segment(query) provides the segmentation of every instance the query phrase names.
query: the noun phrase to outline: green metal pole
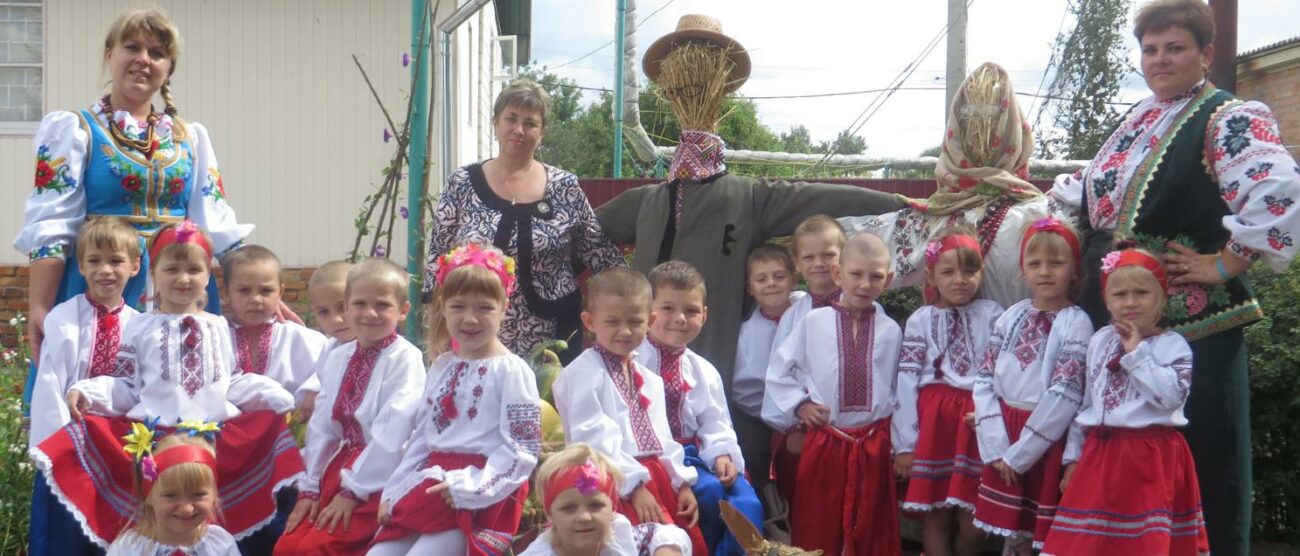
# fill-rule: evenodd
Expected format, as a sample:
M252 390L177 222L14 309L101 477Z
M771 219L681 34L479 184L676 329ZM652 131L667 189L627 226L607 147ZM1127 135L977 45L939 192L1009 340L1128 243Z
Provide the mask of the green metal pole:
M624 67L625 30L624 26L627 10L626 0L616 0L617 5L616 14L616 37L615 41L616 51L615 62L616 68L615 75L614 126L613 177L618 178L622 177L623 149L623 110L624 97L623 93Z
M427 174L427 150L429 138L428 117L430 81L429 76L433 53L429 47L432 24L428 14L428 0L412 0L412 37L411 56L414 62L411 68L414 82L408 151L408 178L407 271L414 277L423 275L423 203ZM406 320L405 336L419 346L422 287L419 282L413 280L409 287L408 296L412 308Z

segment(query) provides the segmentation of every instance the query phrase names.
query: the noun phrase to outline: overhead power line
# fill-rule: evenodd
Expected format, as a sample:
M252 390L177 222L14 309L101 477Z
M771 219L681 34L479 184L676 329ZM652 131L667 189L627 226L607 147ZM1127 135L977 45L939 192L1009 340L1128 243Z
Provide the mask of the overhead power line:
M614 39L577 58L558 65L551 69L556 69L570 65L585 59L614 44ZM669 0L659 8L642 19L637 24L637 28L675 2L677 0Z

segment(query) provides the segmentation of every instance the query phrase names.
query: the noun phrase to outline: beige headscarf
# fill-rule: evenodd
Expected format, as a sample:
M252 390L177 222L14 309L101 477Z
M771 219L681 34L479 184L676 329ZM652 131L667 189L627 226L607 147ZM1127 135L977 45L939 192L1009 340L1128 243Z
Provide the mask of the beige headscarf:
M1038 197L1043 194L1028 180L1028 161L1033 149L1032 133L1016 101L1009 77L1004 69L994 63L985 63L971 73L958 91L950 108L945 139L935 171L939 189L926 200L913 202L914 207L936 217L980 207L1001 196L1008 196L1021 201Z

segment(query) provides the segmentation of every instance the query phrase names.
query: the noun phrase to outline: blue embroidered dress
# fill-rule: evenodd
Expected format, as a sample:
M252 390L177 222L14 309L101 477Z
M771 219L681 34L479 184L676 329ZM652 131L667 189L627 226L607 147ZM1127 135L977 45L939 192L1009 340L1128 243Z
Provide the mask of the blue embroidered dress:
M98 103L89 110L52 112L44 117L36 137L36 184L26 203L24 224L13 245L35 260L54 256L68 259L55 304L85 291L86 283L77 268L73 250L78 229L88 216L119 216L139 230L142 251L147 238L165 224L188 219L195 222L210 235L217 253L225 252L249 234L254 226L238 224L233 210L226 201L222 180L205 126L187 121L185 138L174 140L172 118L163 115L155 129L159 145L150 161L140 153L116 143L109 134L102 104ZM135 309L144 310L150 263L145 252L140 273L129 281L124 297ZM113 117L128 136L144 138L144 127L125 111L118 110ZM209 284L209 311L217 308L216 284Z

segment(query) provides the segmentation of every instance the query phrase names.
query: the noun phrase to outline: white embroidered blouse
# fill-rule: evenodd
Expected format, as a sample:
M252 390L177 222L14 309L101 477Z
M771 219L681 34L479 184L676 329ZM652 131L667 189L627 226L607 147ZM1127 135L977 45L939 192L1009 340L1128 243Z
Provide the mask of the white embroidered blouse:
M856 336L852 332L853 318L848 310L836 305L813 310L795 328L778 349L769 368L767 392L773 403L771 409L765 404L763 419L778 430L787 430L798 424L797 408L806 401L828 406L830 410L829 424L842 429L860 428L893 415L898 405L896 394L897 367L901 330L877 302L873 311L863 311ZM900 440L899 420L891 424L891 439Z
M1112 326L1105 326L1094 334L1088 346L1086 395L1078 415L1071 425L1063 462L1077 461L1082 452L1086 429L1098 426L1126 428L1141 428L1151 426L1181 427L1188 423L1182 411L1191 387L1193 361L1191 348L1182 335L1169 331L1144 338L1133 352L1125 353L1121 338Z
M975 383L974 395L977 423L976 431L984 464L1002 459L1017 473L1026 473L1052 445L1064 437L1082 402L1086 368L1086 352L1093 330L1089 317L1080 307L1070 306L1055 312L1040 311L1034 308L1031 300L1024 300L1012 306L998 319L993 336L990 340ZM1032 412L1016 443L1011 443L1003 418L1000 402Z
M82 293L52 308L46 318L44 326L44 339L31 401L31 426L28 446L35 446L71 421L66 402L66 392L76 382L94 376L110 376L117 371L116 356L125 326L138 312L123 302L117 309L110 310L91 301Z
M108 548L106 556L239 556L240 552L237 546L236 541L230 533L216 524L208 524L206 532L199 542L192 546L183 546L167 545L143 536L133 529L126 530L118 536Z
M685 484L693 485L698 478L696 470L683 464L684 452L682 446L673 439L667 419L663 383L659 377L633 360L633 380L642 384L628 384L622 372L612 371L597 346L584 351L562 371L553 386L553 393L568 443L585 442L612 459L625 477L620 493L626 499L635 489L650 480L649 472L636 460L642 457L657 457L669 475L674 490Z
M302 400L300 389L312 377L323 362L327 340L323 334L296 323L273 321L254 326L240 326L232 323L231 330L240 371L270 377L294 395L297 402Z
M381 490L397 468L412 430L425 378L422 355L419 349L396 333L380 343L362 348L354 341L340 346L331 352L319 374L322 385L307 431L307 445L303 453L307 472L299 482L299 489L306 493L319 493L323 474L331 460L346 446L365 445L349 468L341 471L341 486L362 500Z
M766 315L757 306L749 318L741 324L732 382L730 403L755 418L761 418L762 405L767 371L780 317L773 318ZM807 296L806 292L794 291L790 293L791 307Z
M534 373L524 360L512 354L468 361L448 351L434 361L418 404L414 432L400 464L385 485L382 500L394 504L424 480L430 478L448 483L455 507L472 510L490 506L506 498L527 482L539 459L541 444L541 411ZM427 462L432 452L443 452L485 455L487 462L481 467L471 466L449 471Z
M692 554L692 545L689 535L679 527L669 524L645 523L633 526L628 519L621 514L615 513L611 528L611 540L606 546L602 547L599 556L652 556L659 548L666 547L678 548L683 554ZM557 554L553 545L553 531L548 528L539 535L519 556L553 556Z
M158 418L163 425L184 420L223 421L239 415L241 411L269 410L282 414L293 408L293 396L277 383L266 377L241 372L237 369L227 320L211 313L171 314L154 312L137 315L126 326L116 361L118 368L114 376L102 376L79 381L71 387L83 393L93 413L109 416L125 415L133 420L142 421Z
M636 361L660 377L664 382L667 417L674 437L680 441L693 439L699 443L699 455L709 469L713 471L715 459L727 454L738 469L744 469L744 461L732 422L720 374L712 364L688 348L676 353L659 349L648 339L636 351Z

